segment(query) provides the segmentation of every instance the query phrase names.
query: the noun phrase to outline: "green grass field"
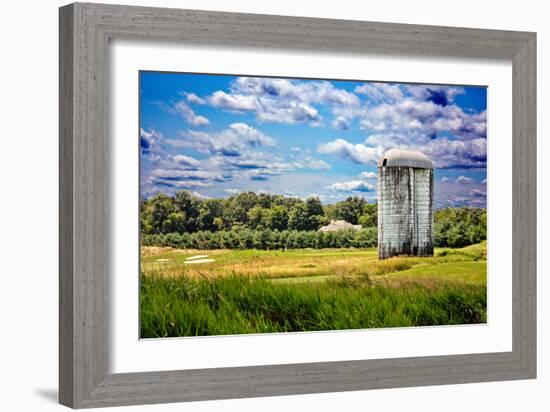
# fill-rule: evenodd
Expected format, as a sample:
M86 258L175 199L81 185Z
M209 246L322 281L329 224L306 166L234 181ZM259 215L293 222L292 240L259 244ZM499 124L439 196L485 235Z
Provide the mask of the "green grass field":
M434 258L400 257L379 261L375 249L303 249L283 251L245 250L224 250L204 251L149 247L142 248L141 271L141 336L145 338L157 337L192 336L274 332L441 325L486 323L486 243L459 249L436 249ZM188 263L198 256L209 261L203 263Z

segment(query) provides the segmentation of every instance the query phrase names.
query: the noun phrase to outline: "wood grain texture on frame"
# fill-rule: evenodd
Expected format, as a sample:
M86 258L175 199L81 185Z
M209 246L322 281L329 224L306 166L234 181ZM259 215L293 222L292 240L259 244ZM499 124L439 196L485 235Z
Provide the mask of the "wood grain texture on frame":
M59 394L61 404L76 408L283 395L309 393L534 378L536 373L536 37L534 33L279 16L76 3L60 8L60 300L60 349ZM242 46L266 49L314 50L335 53L369 53L418 55L434 57L491 58L511 61L513 68L513 345L512 352L226 368L120 374L109 374L108 315L109 219L108 209L109 143L109 40L116 38L182 42L186 44Z

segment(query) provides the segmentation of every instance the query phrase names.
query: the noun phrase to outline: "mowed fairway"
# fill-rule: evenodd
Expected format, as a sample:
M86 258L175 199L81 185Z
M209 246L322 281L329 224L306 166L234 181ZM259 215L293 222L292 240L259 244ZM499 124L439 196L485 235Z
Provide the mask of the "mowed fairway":
M142 337L217 335L223 334L321 330L476 323L484 323L486 319L486 243L459 249L436 249L434 258L400 257L378 261L376 249L231 250L183 250L153 247L142 247L141 271L141 329Z
M282 279L295 283L320 280L328 280L334 277L359 277L369 276L374 280L383 275L386 279L397 278L422 279L426 278L461 281L471 283L484 284L486 279L486 250L484 243L460 249L436 249L434 258L399 257L381 261L377 259L377 249L301 249L285 251L273 250L182 250L169 248L147 247L142 248L142 272L146 275L177 277L182 276L207 278L235 275L241 275L267 278L275 280ZM214 260L210 262L189 265L197 256L206 260Z

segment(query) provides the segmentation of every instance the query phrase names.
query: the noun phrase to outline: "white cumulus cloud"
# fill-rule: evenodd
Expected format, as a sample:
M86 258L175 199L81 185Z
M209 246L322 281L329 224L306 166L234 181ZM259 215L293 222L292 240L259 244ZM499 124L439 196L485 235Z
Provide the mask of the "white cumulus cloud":
M469 192L469 193L471 196L485 198L487 194L486 192L479 189L474 189Z
M172 146L190 148L197 150L204 153L219 154L226 156L241 156L244 152L253 148L268 147L276 146L275 140L257 129L244 123L233 123L227 128L219 132L215 132L211 133L202 131L189 130L182 132L180 139L167 139L166 142Z
M353 181L339 182L335 183L326 187L329 190L337 192L371 192L375 190L374 186L364 181L360 180L351 180Z
M220 90L213 93L213 94L208 100L211 105L215 107L229 110L234 111L253 111L257 109L256 100L253 96L249 96L237 94L229 94Z
M468 177L461 175L456 179L456 183L471 183L475 180L472 179L474 178Z
M383 154L384 150L379 147L368 147L362 144L354 144L340 138L333 141L319 145L317 151L323 154L332 154L342 159L349 160L355 163L362 164L377 162L378 158Z
M173 111L183 117L186 121L194 126L202 126L207 125L210 123L209 119L203 116L197 115L183 100L176 103L173 108Z
M181 167L191 169L195 169L199 168L200 164L200 161L192 157L180 154L179 154L172 157L172 161L177 165Z
M377 173L369 171L365 171L359 174L359 176L360 178L369 180L370 179L377 179Z
M335 118L332 124L333 127L340 130L348 130L350 126L349 125L348 119L342 116L339 116Z
M194 93L187 93L186 91L185 95L188 102L194 104L206 104L206 102L205 100Z
M240 189L234 188L228 188L223 190L230 195L235 195L240 193L241 191Z
M258 121L291 124L308 124L314 126L320 125L323 119L317 106L328 106L335 116L334 127L342 129L349 127L349 118L358 114L361 103L359 97L352 92L335 87L330 81L303 81L284 79L268 78L238 77L231 83L229 92L219 90L205 98L200 98L217 108L237 112L254 112Z

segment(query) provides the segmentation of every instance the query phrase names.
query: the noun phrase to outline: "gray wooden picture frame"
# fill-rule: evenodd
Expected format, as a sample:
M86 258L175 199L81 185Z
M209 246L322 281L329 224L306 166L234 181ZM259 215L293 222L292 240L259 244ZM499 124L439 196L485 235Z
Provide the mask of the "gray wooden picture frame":
M536 370L536 33L335 20L324 19L76 3L60 8L60 200L59 399L62 404L75 408L268 396L535 378ZM118 38L184 42L188 44L242 46L266 49L309 50L352 53L375 53L467 58L491 58L511 61L513 66L513 214L513 348L510 352L260 366L117 374L109 374L108 315L108 273L109 241L108 236L109 134L109 40Z

